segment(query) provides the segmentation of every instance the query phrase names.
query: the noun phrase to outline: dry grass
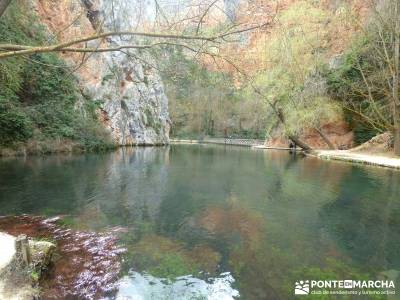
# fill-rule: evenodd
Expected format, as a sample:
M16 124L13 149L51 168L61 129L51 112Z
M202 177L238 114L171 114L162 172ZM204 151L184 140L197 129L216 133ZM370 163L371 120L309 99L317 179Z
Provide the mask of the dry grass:
M82 147L78 144L70 140L58 139L56 140L46 140L44 141L30 140L26 143L22 143L13 145L14 146L0 148L0 157L12 157L19 156L36 155L40 155L54 153L62 153L81 152L83 151Z

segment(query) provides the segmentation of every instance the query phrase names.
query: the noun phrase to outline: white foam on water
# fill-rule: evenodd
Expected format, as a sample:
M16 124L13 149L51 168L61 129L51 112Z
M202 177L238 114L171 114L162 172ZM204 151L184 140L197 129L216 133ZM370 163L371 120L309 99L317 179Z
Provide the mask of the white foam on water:
M195 299L220 300L232 300L239 296L239 292L231 286L235 280L229 272L223 273L218 277L208 279L208 283L204 280L196 278L190 275L179 277L172 281L162 278L154 277L148 274L141 274L137 272L132 272L127 276L123 277L119 282L118 287L117 300L129 300L133 299L138 300L157 299L174 299L178 300Z

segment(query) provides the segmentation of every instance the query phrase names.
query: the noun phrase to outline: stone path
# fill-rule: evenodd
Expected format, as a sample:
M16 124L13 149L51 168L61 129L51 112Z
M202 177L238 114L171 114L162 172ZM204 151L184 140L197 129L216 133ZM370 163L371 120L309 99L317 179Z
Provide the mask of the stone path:
M392 168L400 169L400 158L396 158L384 156L369 154L362 153L352 152L345 150L314 150L311 154L316 156L322 159L331 160L329 159L336 160L345 161L370 165Z

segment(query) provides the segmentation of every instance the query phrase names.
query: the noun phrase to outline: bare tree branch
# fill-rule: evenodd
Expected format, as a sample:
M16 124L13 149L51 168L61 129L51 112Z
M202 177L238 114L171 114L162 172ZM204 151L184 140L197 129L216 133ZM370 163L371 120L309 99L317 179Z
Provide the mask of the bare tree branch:
M70 46L90 41L113 36L136 36L154 38L186 40L201 41L212 42L216 43L220 40L227 36L241 33L265 26L266 24L242 29L239 30L226 32L218 35L210 36L185 35L181 34L174 34L152 33L145 32L125 31L103 32L54 45L46 46L31 46L7 44L0 44L0 49L7 50L4 52L0 52L0 59L22 55L28 55L36 53L54 52L61 51L86 52L92 52L89 50L85 50L85 48L70 48ZM133 48L149 48L149 45L125 45L107 49L103 48L101 50L97 49L96 52L114 51L118 51L122 49Z
M198 34L203 21L205 17L208 13L211 8L216 4L219 0L214 0L204 11L199 20L198 23L196 31L196 34Z

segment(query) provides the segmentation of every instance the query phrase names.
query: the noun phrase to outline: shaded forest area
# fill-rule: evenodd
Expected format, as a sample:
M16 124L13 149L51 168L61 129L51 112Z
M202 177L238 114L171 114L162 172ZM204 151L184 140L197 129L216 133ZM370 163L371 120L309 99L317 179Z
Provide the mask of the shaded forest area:
M0 61L0 146L11 146L18 151L25 151L29 153L43 153L84 149L98 150L112 146L106 132L99 123L96 111L97 103L84 98L79 94L77 82L72 71L56 53L45 53L28 56L7 58ZM7 13L0 18L0 43L8 42L37 45L49 41L45 30L34 13L22 5L20 1L14 1L7 7Z

